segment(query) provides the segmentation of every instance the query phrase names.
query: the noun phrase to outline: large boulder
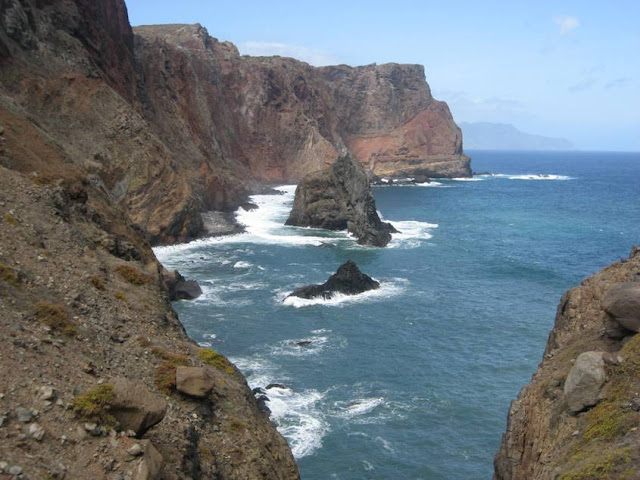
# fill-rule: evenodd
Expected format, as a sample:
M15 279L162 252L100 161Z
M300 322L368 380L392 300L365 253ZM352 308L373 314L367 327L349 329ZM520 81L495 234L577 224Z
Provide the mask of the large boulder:
M569 407L572 412L579 412L590 406L597 404L600 399L600 390L606 379L605 364L603 357L603 352L598 352L592 351L583 353L578 356L574 365L570 371L564 386L564 391Z
M309 285L297 289L289 295L307 299L319 297L326 299L330 299L337 293L352 295L379 288L379 283L367 275L361 272L355 263L350 260L339 267L336 273L329 278L324 284Z
M142 436L148 429L160 422L164 418L167 409L167 405L164 399L154 394L148 390L142 385L123 378L117 378L112 383L115 390L115 394L113 399L110 403L109 413L116 419L120 426L120 430L131 430L135 432L138 437Z
M214 381L205 368L199 367L193 367L179 366L176 370L176 389L186 395L198 398L205 398L214 387Z
M163 461L163 457L160 453L150 441L146 440L147 441L142 441L143 445L142 455L142 459L136 471L134 479L137 480L159 480L161 477Z
M640 282L628 282L616 286L609 291L605 297L603 303L604 310L609 314L623 327L636 332L640 332Z
M360 163L348 155L339 157L330 168L309 174L303 178L296 189L294 205L285 225L322 228L332 230L347 230L355 236L359 244L385 247L391 239L391 233L397 232L391 224L382 221L378 215L375 202L367 175Z

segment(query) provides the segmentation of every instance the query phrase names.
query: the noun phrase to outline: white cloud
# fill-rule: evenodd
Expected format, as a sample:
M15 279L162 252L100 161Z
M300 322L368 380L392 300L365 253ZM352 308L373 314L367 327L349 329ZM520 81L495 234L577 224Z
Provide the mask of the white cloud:
M257 56L272 56L276 55L286 57L292 57L306 62L312 65L317 66L334 65L340 63L335 57L325 52L320 51L301 46L274 42L248 41L239 45L239 49L242 54Z
M552 21L559 26L560 32L561 35L565 35L579 27L580 23L579 19L573 16L557 15L552 18Z

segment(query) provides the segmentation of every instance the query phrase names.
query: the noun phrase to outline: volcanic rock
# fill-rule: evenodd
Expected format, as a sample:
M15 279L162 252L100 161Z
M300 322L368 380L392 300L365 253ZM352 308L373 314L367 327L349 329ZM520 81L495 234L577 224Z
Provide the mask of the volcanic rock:
M570 408L573 412L578 412L583 410L587 407L594 405L599 401L600 390L606 378L605 367L605 363L603 359L603 352L585 352L579 355L566 380L564 387L564 392Z
M285 225L322 228L332 230L347 230L357 237L359 244L385 247L391 239L391 233L397 232L391 224L380 221L368 178L361 164L347 154L338 158L330 168L310 174L302 179L296 190L294 204Z
M204 398L213 388L214 382L206 369L201 367L189 367L179 366L176 370L176 389L181 392L187 395L198 398Z
M150 392L143 386L123 378L117 378L112 381L115 391L115 396L110 405L110 413L118 422L121 430L131 430L135 432L138 437L142 436L148 429L162 421L166 413L167 407L165 400Z
M196 280L187 280L176 270L170 271L164 268L162 270L162 279L168 292L170 301L183 300L183 299L190 300L197 298L202 294L202 290Z
M640 332L640 282L627 282L612 288L604 298L603 305L604 310L614 318L620 325L629 330Z
M294 296L306 299L321 297L328 300L338 293L348 295L354 295L378 288L380 284L367 275L361 272L355 263L349 260L338 268L336 273L329 278L324 284L308 285L295 290L288 297Z

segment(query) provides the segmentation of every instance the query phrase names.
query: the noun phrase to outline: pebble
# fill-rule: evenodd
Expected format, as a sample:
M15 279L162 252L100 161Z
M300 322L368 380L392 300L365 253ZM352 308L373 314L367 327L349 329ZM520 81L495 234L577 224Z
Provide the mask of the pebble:
M16 410L16 414L18 421L25 423L29 423L32 419L33 418L33 414L30 410L23 407L18 407Z
M578 436L580 434L579 430L577 430L573 432L572 435L573 436Z
M21 475L23 471L23 469L19 466L15 465L17 466L14 466L10 467L8 473L12 475Z
M6 473L7 469L8 471L9 466L8 462L4 461L0 461L0 473Z
M135 442L127 451L128 453L133 456L138 456L142 454L142 448L140 444L136 443Z
M45 429L37 423L31 423L33 424L29 425L28 431L29 435L37 441L42 441L43 438L45 434Z
M51 400L55 397L55 390L53 387L49 386L41 386L39 390L41 399L46 401Z

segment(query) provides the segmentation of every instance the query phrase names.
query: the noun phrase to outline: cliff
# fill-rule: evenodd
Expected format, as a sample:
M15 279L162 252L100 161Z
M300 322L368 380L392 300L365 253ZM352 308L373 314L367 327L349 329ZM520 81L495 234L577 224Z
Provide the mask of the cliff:
M123 0L43 2L32 0L10 0L4 2L0 37L1 91L0 106L6 117L2 125L21 120L34 125L56 143L71 168L81 169L101 183L113 198L150 237L152 243L168 243L195 238L202 230L201 211L235 209L260 182L294 182L332 162L340 153L350 152L375 174L387 176L427 175L436 176L470 175L468 158L462 153L462 136L445 103L433 100L421 66L392 64L357 67L340 66L317 68L290 58L240 56L234 45L214 39L199 25L175 25L130 27ZM36 154L11 168L53 174ZM18 137L7 134L7 142L20 144Z
M637 478L640 459L636 446L640 440L640 335L620 325L634 316L636 322L625 326L637 326L640 321L640 298L637 280L640 276L640 252L635 247L629 259L621 261L605 268L565 294L559 305L554 327L549 336L543 359L531 381L512 403L508 415L507 426L500 449L495 458L495 479L604 479Z
M198 197L208 178L207 164L190 163L145 115L134 55L134 38L122 0L52 2L8 0L0 4L0 338L3 344L0 359L0 478L185 479L299 478L297 466L284 439L260 409L242 374L219 353L201 348L188 338L168 299L167 288L148 240L186 238L198 229L197 210L213 200ZM227 190L227 198L237 190L232 184Z

